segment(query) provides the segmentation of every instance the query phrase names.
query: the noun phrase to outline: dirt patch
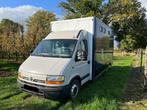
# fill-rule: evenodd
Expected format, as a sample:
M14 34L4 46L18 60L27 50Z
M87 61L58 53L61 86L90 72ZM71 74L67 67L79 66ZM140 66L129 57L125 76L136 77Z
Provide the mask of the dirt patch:
M0 71L0 77L5 77L12 76L14 74L12 72L4 71Z
M132 102L136 101L140 101L143 97L143 82L144 78L143 73L140 72L140 68L138 67L133 67L131 71L130 77L128 81L127 85L124 91L122 98L121 98L123 102L127 102L132 101Z
M147 93L144 93L143 82L144 84L144 76L143 72L140 72L140 67L136 65L138 65L136 61L133 61L132 68L129 79L128 78L128 82L125 88L124 89L123 96L122 94L121 101L124 103L122 107L120 108L123 110L147 110L147 96L146 98L147 94L146 96Z

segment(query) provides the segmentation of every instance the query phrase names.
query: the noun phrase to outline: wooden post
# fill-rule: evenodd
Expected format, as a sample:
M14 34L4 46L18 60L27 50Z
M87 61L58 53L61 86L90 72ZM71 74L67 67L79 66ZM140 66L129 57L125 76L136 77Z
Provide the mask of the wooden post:
M144 71L144 91L147 91L147 48L146 46L145 54L145 58Z
M141 57L141 49L138 49L137 52L137 59L136 57L137 61L137 66L140 66L140 63L141 59L140 61Z
M140 72L142 72L142 68L143 58L143 49L139 50L141 51L140 56Z

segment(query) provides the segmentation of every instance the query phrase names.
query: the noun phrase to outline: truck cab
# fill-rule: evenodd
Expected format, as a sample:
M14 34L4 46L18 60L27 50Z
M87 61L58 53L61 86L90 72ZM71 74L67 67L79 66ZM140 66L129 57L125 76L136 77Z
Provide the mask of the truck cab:
M76 97L79 91L80 86L89 80L90 80L90 56L88 34L87 32L83 30L78 30L80 31L72 31L54 32L50 33L45 39L43 39L32 53L28 59L20 66L19 70L19 74L18 81L21 88L21 89L30 93L41 95L47 97L45 98L50 98L66 97L68 96L72 98Z

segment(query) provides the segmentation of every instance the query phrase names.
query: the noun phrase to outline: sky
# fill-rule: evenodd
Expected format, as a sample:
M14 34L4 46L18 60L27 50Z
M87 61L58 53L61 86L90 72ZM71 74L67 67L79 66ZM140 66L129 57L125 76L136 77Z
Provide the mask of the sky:
M147 10L147 0L139 0L142 4L142 6L146 8ZM147 16L147 11L146 14Z
M14 8L20 6L28 5L36 7L42 7L44 9L49 10L56 13L58 15L62 14L61 13L61 10L62 9L58 8L58 4L63 1L67 1L65 0L0 0L0 7L3 7L1 8L5 7L9 7Z
M4 19L2 18L7 18L12 20L16 22L18 22L24 25L25 25L26 21L28 18L30 16L37 12L37 11L41 9L46 10L48 10L56 14L57 16L57 18L62 19L63 13L61 9L62 8L58 8L60 7L58 6L60 2L65 1L67 0L0 0L0 20Z
M37 12L37 11L41 9L48 10L56 14L57 16L57 18L61 19L63 18L63 14L62 9L58 7L59 3L63 1L67 1L65 0L0 0L0 20L4 18L7 18L13 20L13 21L18 22L22 24L23 24L27 23L25 22L28 18L30 16ZM141 5L147 8L147 2L146 2L147 0L138 0L143 4ZM109 1L107 0L106 0L104 1Z

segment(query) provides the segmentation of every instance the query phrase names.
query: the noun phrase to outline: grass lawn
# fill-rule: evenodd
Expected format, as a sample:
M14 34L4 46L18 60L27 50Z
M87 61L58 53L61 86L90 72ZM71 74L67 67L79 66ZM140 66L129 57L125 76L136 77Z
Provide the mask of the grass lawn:
M132 59L132 57L128 56L123 57L117 56L118 57L114 57L114 62L112 67L104 74L98 79L92 83L89 83L82 87L80 93L77 98L73 101L69 101L65 103L49 100L36 96L31 96L26 93L22 92L20 92L17 86L16 77L16 73L12 76L6 77L0 77L0 110L14 109L17 110L45 110L43 109L50 110L78 110L118 110L120 106L121 103L120 98L126 85L129 75L130 70L130 66ZM15 64L0 60L0 70L4 70L16 72L18 68L18 64Z
M1 60L0 58L0 70L3 70L11 72L16 72L19 66L19 64L18 63L8 62L4 60Z

